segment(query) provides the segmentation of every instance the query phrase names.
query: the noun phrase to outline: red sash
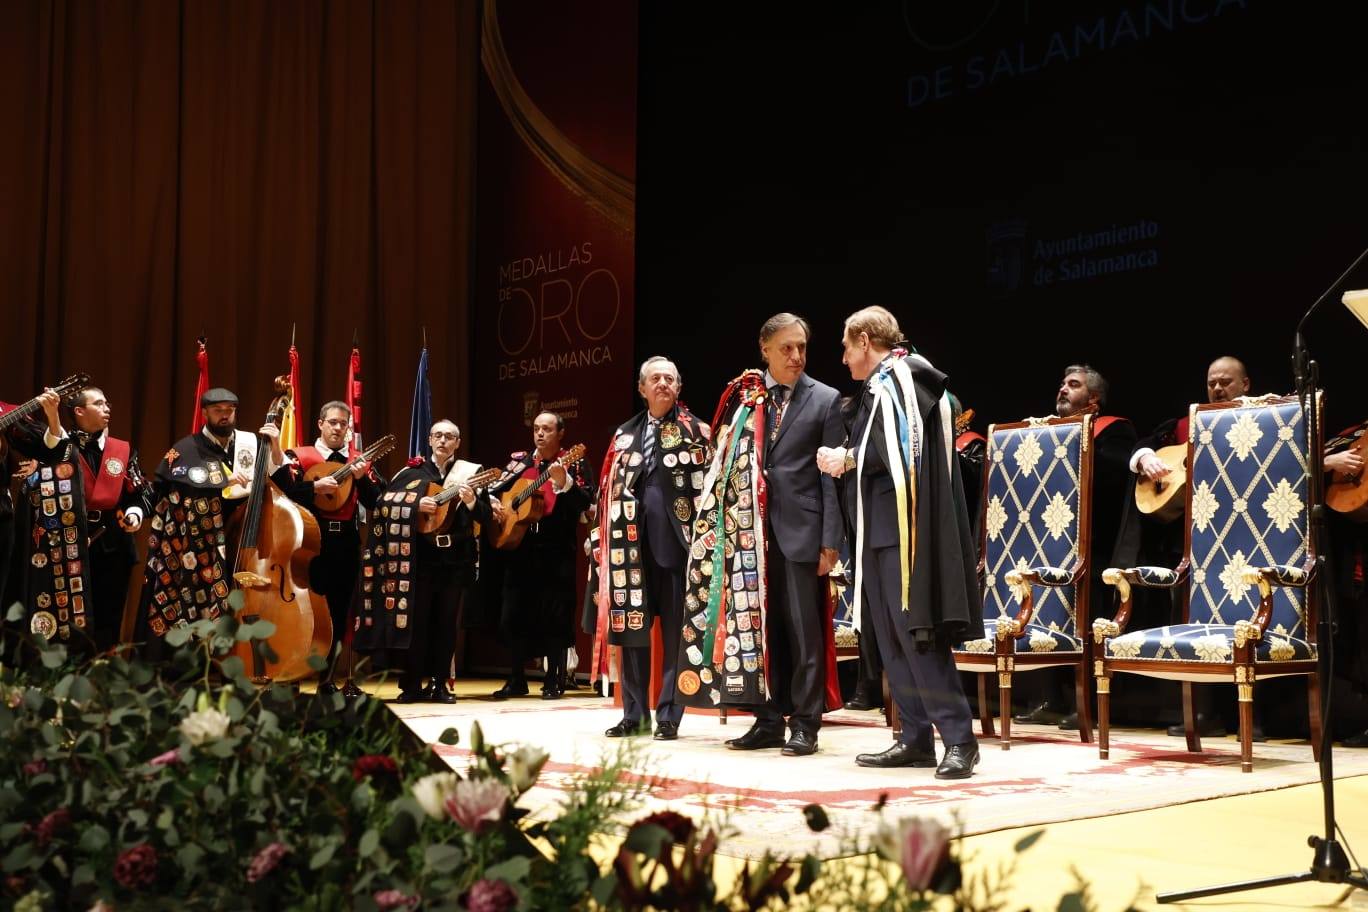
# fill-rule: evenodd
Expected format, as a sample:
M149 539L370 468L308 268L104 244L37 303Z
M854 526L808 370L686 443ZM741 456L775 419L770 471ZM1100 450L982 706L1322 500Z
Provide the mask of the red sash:
M349 521L355 516L357 504L358 492L355 482L342 508L336 511L313 510L317 515L323 518L334 520ZM300 468L301 475L309 469L328 460L313 446L301 446L291 450ZM337 468L343 468L343 463L329 463Z
M1183 416L1177 423L1174 434L1175 434L1175 444L1184 444L1188 442L1189 438L1189 426L1190 416Z
M107 436L97 472L92 472L84 457L78 453L75 458L82 472L86 511L108 511L117 507L122 497L126 481L126 471L131 450L129 442Z

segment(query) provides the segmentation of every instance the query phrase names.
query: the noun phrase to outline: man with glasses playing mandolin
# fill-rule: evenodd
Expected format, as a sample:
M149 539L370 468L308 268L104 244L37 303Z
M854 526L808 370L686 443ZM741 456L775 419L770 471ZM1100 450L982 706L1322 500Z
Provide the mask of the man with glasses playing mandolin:
M388 437L362 455L368 458L348 459L348 440L352 425L352 411L343 401L330 401L320 409L318 421L319 436L313 445L298 447L283 454L287 460L271 478L290 499L310 510L317 517L321 534L320 554L309 563L310 588L326 597L332 619L333 639L329 665L317 691L325 696L338 690L332 680L348 627L347 622L359 572L361 539L358 518L358 504L373 510L383 485L374 472L372 460L383 453L375 451L387 441L384 453L393 447L393 437ZM362 693L350 679L342 691L349 699Z

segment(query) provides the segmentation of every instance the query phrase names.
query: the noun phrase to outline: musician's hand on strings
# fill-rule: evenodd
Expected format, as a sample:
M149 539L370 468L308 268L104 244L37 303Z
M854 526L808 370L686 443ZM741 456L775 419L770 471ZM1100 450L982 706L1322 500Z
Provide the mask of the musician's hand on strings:
M1172 470L1156 455L1152 453L1147 453L1139 459L1138 467L1141 473L1148 481L1158 481L1170 474Z
M339 486L338 481L330 475L326 475L317 479L313 483L313 489L315 493L332 492L337 490Z
M566 470L561 464L555 463L548 470L550 479L556 489L561 489L566 486L568 477Z
M425 496L419 500L418 505L419 512L425 514L432 514L437 511L438 505L433 497Z
M491 509L492 519L496 522L502 522L507 512L500 499L491 495L489 498Z
M352 476L359 479L367 475L370 470L371 463L358 463L350 466L349 470Z
M468 484L459 484L457 488L458 495L461 500L468 508L472 507L475 501L475 496L474 491Z
M273 441L279 440L280 430L272 422L268 422L259 429L258 433L269 438Z
M1324 457L1324 469L1349 476L1358 476L1364 469L1364 459L1355 451L1350 449Z
M228 480L230 485L236 485L240 487L246 488L250 486L252 482L252 476L243 470L239 469L232 474Z

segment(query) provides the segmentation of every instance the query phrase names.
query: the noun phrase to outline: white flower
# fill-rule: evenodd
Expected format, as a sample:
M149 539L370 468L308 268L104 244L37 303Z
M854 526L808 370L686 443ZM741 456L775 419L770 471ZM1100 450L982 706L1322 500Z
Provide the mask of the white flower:
M549 753L537 747L524 745L508 757L508 775L515 790L520 793L525 791L535 783L543 766L549 757Z
M206 707L193 712L180 723L179 729L192 746L198 746L210 741L221 738L225 735L230 724L230 719L226 714L213 707Z
M444 803L448 797L455 793L456 786L460 779L455 772L439 772L422 777L412 785L412 792L415 799L429 817L439 819L447 816Z

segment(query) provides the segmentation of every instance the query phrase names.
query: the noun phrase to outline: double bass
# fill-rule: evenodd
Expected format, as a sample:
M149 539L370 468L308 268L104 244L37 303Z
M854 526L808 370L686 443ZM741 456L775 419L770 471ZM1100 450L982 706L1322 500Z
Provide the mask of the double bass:
M313 674L307 663L311 655L327 656L332 642L332 623L324 595L309 591L309 563L320 553L321 537L316 517L286 497L266 474L268 438L258 435L260 457L255 461L253 482L247 504L241 509L241 532L232 577L246 599L236 615L243 624L265 619L275 624L275 632L264 641L238 642L234 648L255 683L296 680ZM275 396L265 422L279 427L283 413L290 403L290 378L281 375L274 382Z

